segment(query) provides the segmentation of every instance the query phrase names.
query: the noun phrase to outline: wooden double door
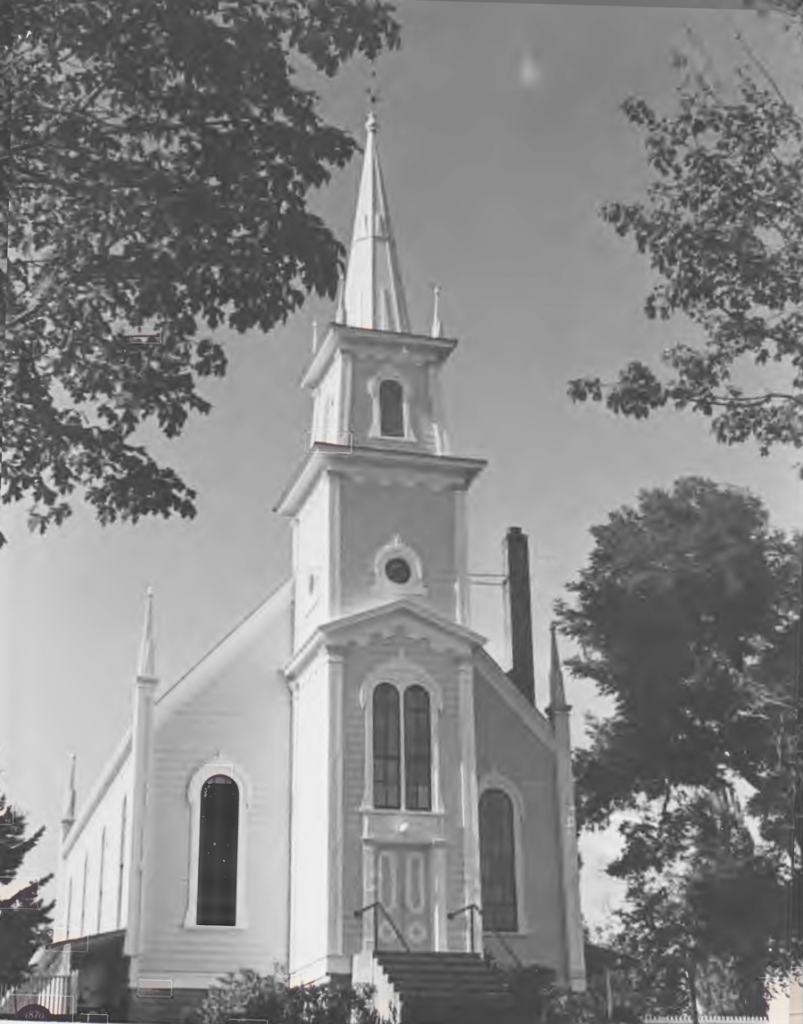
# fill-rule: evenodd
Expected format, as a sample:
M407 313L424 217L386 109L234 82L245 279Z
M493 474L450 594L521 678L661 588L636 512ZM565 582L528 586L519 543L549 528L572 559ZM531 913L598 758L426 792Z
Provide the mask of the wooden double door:
M376 898L387 911L412 951L429 951L433 949L433 915L431 850L425 846L380 845L376 851ZM402 949L399 939L385 915L380 913L378 923L379 949Z

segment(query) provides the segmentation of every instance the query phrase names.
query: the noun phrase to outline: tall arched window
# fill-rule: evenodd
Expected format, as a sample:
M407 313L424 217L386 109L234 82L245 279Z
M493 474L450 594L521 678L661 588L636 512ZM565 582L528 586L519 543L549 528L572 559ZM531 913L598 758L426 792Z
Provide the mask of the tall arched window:
M101 929L103 898L104 872L105 864L106 832L106 828L104 827L101 834L100 851L99 883L98 894L98 899L97 922L96 931L100 933Z
M431 735L429 694L421 685L413 685L406 688L404 695L404 741L405 763L405 802L407 810L431 810Z
M507 793L500 789L486 789L481 796L479 806L480 849L483 921L484 928L490 931L513 932L518 930L516 879L514 815L513 803Z
M200 925L235 925L237 897L237 858L239 811L239 790L233 779L226 775L218 774L207 779L203 786L200 804L200 826L198 872L198 891L196 923Z
M380 418L380 435L391 437L405 437L404 420L404 394L402 385L394 379L385 379L380 383L379 392Z
M401 784L400 745L400 711L398 690L390 684L382 683L375 688L373 695L373 761L374 771L373 784L374 806L378 808L398 809L400 805Z
M79 936L82 937L85 935L84 927L85 923L86 897L87 893L88 871L88 854L85 854L83 870L82 895Z
M126 829L127 801L127 797L124 797L122 802L119 850L118 879L117 904L117 912L116 917L118 930L121 925L123 885L125 858Z

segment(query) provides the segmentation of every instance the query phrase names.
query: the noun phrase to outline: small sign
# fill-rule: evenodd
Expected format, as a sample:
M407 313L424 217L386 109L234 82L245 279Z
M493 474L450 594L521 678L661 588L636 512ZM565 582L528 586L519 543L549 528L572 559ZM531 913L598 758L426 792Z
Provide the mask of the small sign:
M16 1013L17 1019L22 1020L43 1020L47 1021L51 1020L51 1014L47 1008L39 1004L28 1004Z

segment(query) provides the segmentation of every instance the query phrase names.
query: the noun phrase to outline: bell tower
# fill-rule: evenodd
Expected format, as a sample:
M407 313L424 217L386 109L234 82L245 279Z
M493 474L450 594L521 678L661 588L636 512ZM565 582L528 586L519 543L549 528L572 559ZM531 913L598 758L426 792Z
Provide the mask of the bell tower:
M452 456L444 421L440 374L458 342L444 336L437 308L430 334L412 333L378 150L376 117L371 113L366 124L366 145L346 276L340 290L335 317L317 346L301 384L312 392L313 411L305 458L276 509L292 518L295 591L294 645L297 650L320 624L403 596L421 602L443 617L467 626L469 614L466 579L465 494L485 462Z

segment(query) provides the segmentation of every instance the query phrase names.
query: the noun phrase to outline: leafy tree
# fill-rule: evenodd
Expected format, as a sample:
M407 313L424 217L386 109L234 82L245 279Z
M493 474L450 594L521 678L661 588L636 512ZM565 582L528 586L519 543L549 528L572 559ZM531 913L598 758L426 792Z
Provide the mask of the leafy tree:
M19 986L30 974L29 962L34 953L51 939L48 926L53 922L49 915L56 904L52 902L44 907L38 894L40 888L50 882L54 875L50 874L19 889L12 896L0 900L0 989L6 986ZM25 857L38 843L44 832L44 826L25 839L26 824L25 817L7 804L6 797L0 792L0 886L9 886L14 882Z
M368 990L346 986L328 985L311 985L290 987L280 977L264 977L249 969L222 977L220 986L213 988L201 1006L192 1016L193 1024L224 1024L234 1017L265 1020L270 1024L381 1024L382 1018L373 1007Z
M697 478L683 478L670 490L641 491L636 508L622 508L592 530L595 543L588 565L568 588L575 602L557 607L563 631L579 643L581 654L568 662L576 675L591 680L614 702L611 717L591 723L591 746L576 755L578 818L587 830L616 824L625 846L607 871L627 882L628 909L621 921L622 951L660 967L666 977L644 973L666 1010L671 1009L671 991L690 999L689 970L704 972L718 961L742 981L734 997L741 1012L754 1012L756 988L766 976L789 977L791 966L801 961L799 943L788 927L789 894L800 886L801 821L792 812L801 769L796 755L795 650L799 627L801 566L800 541L772 528L762 502L747 492ZM752 839L747 821L755 822L759 835Z
M803 447L803 121L761 64L765 82L740 67L733 89L712 86L703 76L685 71L678 90L679 110L662 117L645 100L631 96L622 106L626 117L641 135L653 178L643 201L606 203L601 214L620 236L630 238L649 261L659 280L646 299L645 314L652 320L683 314L698 328L701 343L678 342L663 354L664 374L640 360L630 362L611 383L592 376L570 382L569 393L575 401L603 401L612 412L640 419L665 406L689 409L708 418L715 437L722 443L756 442L762 454L779 445ZM799 0L782 0L781 6L800 13ZM687 69L688 58L676 54L676 65Z
M319 116L318 75L332 77L357 53L372 60L384 49L399 46L399 27L384 0L140 0L122 5L106 0L19 0L1 16L11 43L3 59L9 150L2 165L8 208L9 258L4 290L7 333L0 410L4 426L2 502L31 500L31 525L41 531L69 516L73 491L81 492L102 523L154 514L193 516L195 493L171 468L157 464L135 432L149 422L170 438L180 433L191 412L208 413L211 404L198 392L199 379L226 373L224 349L206 334L223 324L241 332L254 328L267 332L299 306L309 292L333 296L344 248L307 204L309 196L352 158L356 140Z

